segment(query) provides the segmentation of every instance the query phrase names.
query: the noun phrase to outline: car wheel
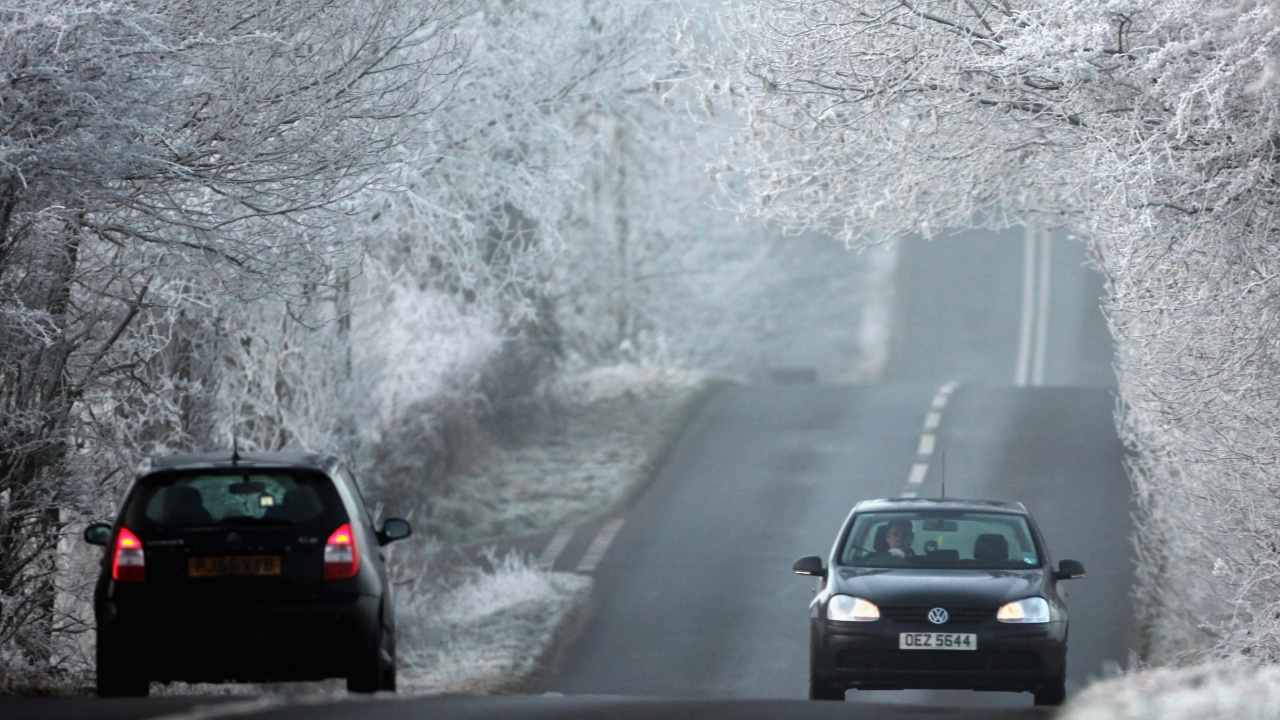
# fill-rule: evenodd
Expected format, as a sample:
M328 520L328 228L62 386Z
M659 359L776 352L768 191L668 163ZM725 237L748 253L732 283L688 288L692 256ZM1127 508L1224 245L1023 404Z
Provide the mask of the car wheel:
M100 662L97 669L96 690L98 697L144 697L149 695L150 684L148 679L115 670L112 666Z
M1065 699L1065 678L1059 677L1034 692L1034 704L1037 706L1054 706L1061 705Z
M148 679L123 670L133 665L127 658L118 653L104 648L100 641L96 654L96 687L97 695L103 697L144 697L149 695L150 684Z
M383 691L396 692L396 678L397 670L394 637L389 635L382 646L386 648L386 652L380 655L379 689Z
M123 677L117 674L99 671L96 686L97 695L101 697L144 697L149 695L150 683L146 679L134 677Z
M381 681L379 669L376 664L366 661L363 666L347 676L347 686L348 692L366 694L373 693L378 690Z
M843 687L811 679L809 685L809 695L809 700L842 701L845 699L845 690Z
M390 663L390 678L387 674L388 664L383 658L387 644L385 627L380 627L373 645L361 660L358 666L351 671L347 678L347 692L365 694L394 688L395 681L394 658ZM388 682L392 687L387 687Z

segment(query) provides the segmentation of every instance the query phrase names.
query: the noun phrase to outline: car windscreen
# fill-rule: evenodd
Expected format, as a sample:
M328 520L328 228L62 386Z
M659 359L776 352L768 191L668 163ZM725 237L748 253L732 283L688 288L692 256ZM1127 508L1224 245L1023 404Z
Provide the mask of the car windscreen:
M857 514L841 549L839 560L841 564L858 567L887 568L917 567L922 568L1023 569L1041 566L1039 553L1025 517L1019 514L961 511L923 512L878 512Z
M290 524L307 525L323 521L327 524L346 521L340 498L330 479L319 473L283 471L237 472L170 474L144 479L129 499L128 515L143 515L147 524L156 528L243 524Z

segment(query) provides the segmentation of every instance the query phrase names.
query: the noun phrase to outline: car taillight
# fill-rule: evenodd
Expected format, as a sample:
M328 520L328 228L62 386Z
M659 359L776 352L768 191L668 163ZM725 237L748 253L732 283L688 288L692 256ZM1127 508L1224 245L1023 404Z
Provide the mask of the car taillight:
M112 577L116 580L122 582L144 582L146 578L145 558L144 551L141 541L129 529L121 527L114 546L112 561Z
M357 573L359 565L359 553L350 524L346 523L341 526L330 535L324 550L324 580L353 578Z

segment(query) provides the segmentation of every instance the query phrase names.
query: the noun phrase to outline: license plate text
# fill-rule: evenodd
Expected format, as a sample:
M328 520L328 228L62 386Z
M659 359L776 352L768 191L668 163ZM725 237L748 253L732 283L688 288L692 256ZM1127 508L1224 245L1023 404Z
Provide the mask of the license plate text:
M901 633L899 637L899 649L906 650L977 650L977 635L972 633L946 633L924 632L922 633Z

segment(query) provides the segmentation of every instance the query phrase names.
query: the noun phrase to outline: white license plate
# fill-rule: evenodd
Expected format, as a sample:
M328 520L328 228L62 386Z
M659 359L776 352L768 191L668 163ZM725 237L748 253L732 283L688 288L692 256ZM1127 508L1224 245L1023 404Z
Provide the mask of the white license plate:
M899 649L906 650L977 650L977 635L972 633L951 633L925 632L923 633L900 633L899 640Z

